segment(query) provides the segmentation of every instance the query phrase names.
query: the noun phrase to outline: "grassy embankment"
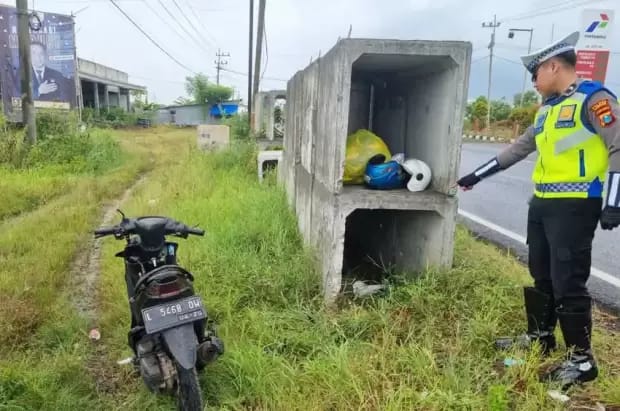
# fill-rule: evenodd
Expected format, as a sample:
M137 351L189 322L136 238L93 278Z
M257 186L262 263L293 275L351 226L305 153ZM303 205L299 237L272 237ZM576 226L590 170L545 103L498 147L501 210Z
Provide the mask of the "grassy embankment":
M493 247L476 241L463 229L458 229L454 269L422 273L415 281L395 280L387 296L367 301L346 300L338 311L324 309L317 276L310 255L303 249L293 213L288 209L283 192L272 184L257 184L252 150L206 155L187 148L194 136L192 132L177 131L174 140L168 132L160 138L161 151L152 158L174 154L177 164L166 167L155 166L146 183L138 188L124 209L127 214L164 214L207 229L208 235L181 241L180 262L196 274L196 289L204 298L228 350L201 378L209 409L314 410L336 409L503 410L564 409L545 394L550 387L537 381L538 360L534 354L513 353L527 364L507 369L496 363L503 358L491 349L493 336L515 332L524 325L520 286L529 282L525 269L511 257ZM171 409L172 400L152 396L127 367L118 367L114 361L127 356L126 337L128 321L121 265L112 255L122 244L111 239L106 242L97 297L101 314L99 347L95 350L85 336L84 322L72 315L69 303L63 301L37 308L48 316L24 349L3 356L0 362L0 402L29 409ZM620 405L620 348L617 343L617 333L601 327L603 318L598 315L594 341L601 366L601 379L587 388L569 393L580 402ZM41 273L41 281L30 286L31 294L40 300L50 282L68 288L66 281L56 281L40 263L29 266L31 271ZM98 201L92 201L92 218L74 229L84 235L96 225ZM53 248L69 261L76 243L71 240ZM158 139L146 131L140 133L144 142ZM52 221L49 210L41 212L42 221ZM32 233L38 227L33 220L27 225ZM30 260L40 255L24 249L22 255L31 253ZM62 225L50 222L56 229Z
M0 356L0 409L81 409L92 404L91 393L93 385L83 371L83 361L90 349L84 342L87 330L83 319L79 317L68 297L72 290L73 276L71 265L76 255L83 250L91 236L90 231L100 222L103 205L118 197L142 174L158 166L176 161L172 149L177 136L170 134L137 135L132 132L118 133L120 138L112 138L109 132L94 130L89 137L72 135L44 140L17 162L21 164L16 168L13 161L7 161L0 169L0 271ZM4 134L2 144L11 137ZM18 149L14 158L21 156Z

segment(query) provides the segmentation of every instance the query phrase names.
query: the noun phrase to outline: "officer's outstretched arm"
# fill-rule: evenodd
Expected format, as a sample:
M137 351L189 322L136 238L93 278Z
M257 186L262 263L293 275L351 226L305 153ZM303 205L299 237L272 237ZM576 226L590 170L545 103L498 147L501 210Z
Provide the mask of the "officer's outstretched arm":
M520 136L510 145L502 151L495 157L491 159L486 163L479 167L473 172L463 177L457 181L457 184L463 188L470 189L481 180L494 174L501 170L505 170L523 159L536 150L535 136L533 126L529 126L521 136Z
M612 229L620 225L620 115L620 107L615 97L606 91L602 90L594 94L588 103L588 117L591 125L602 138L604 141L608 150L609 161L608 188L603 211L600 221L602 229Z

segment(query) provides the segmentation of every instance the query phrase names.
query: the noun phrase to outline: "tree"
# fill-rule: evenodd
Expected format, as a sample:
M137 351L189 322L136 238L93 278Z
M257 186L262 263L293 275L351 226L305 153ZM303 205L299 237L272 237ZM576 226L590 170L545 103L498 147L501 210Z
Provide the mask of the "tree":
M496 100L491 102L491 121L499 121L506 120L509 118L512 109L510 105L503 100Z
M529 90L524 93L523 103L522 107L527 107L538 103L538 96L536 92L532 90ZM518 93L514 95L514 106L517 107L521 107L521 93Z
M194 76L188 76L185 80L185 89L188 95L192 97L192 102L196 104L203 104L207 103L212 104L227 100L231 98L233 91L233 89L229 87L214 84L208 81L208 77L201 73Z
M537 106L533 105L528 106L530 107L518 107L514 108L510 114L509 119L514 122L519 124L522 130L523 130L533 123L535 114L537 110Z
M488 106L487 99L483 96L479 96L476 100L466 106L466 116L469 121L473 124L477 124L481 127L484 127Z
M188 105L193 104L194 101L192 99L185 97L184 97L181 96L176 99L173 102L174 105L180 105L178 106L184 105Z
M149 103L146 102L146 93L141 90L132 90L130 93L134 99L133 106L136 111L152 111L157 109L161 107L161 105L157 103L153 102Z

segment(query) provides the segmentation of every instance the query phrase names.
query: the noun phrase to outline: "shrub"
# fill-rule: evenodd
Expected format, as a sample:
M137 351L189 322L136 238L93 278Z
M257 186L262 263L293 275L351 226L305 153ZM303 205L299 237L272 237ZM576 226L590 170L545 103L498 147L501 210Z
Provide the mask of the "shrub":
M133 126L137 124L138 114L126 111L119 107L102 108L98 113L94 108L86 107L82 112L82 121L87 124L95 127L106 128L119 128ZM145 117L145 115L141 113L140 117Z
M533 105L528 107L520 107L513 109L510 115L510 120L519 124L522 130L526 128L532 124L534 116L537 110L537 106Z
M56 110L47 109L43 110L39 109L36 114L37 136L37 140L45 140L52 137L65 135L68 133L76 133L78 126L78 117L76 111Z
M27 153L27 147L24 143L25 137L25 130L3 129L0 133L0 164L6 164L16 167L20 167Z
M43 165L61 165L76 173L85 172L92 172L97 174L119 164L121 159L121 150L119 145L107 132L95 130L85 134L74 133L39 141L28 154L26 165L32 167Z
M222 124L228 125L230 128L231 139L235 140L246 140L250 138L251 134L247 113L242 114L238 114L230 117L222 121Z

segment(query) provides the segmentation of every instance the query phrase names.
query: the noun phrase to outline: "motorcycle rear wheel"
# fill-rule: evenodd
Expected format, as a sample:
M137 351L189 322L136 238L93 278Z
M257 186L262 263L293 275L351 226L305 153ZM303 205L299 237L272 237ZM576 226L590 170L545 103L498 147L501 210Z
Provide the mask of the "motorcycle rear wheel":
M179 411L202 411L204 407L200 385L199 385L197 372L195 367L189 370L185 369L177 363L176 365L177 377L178 382L176 395L177 399L177 407Z

